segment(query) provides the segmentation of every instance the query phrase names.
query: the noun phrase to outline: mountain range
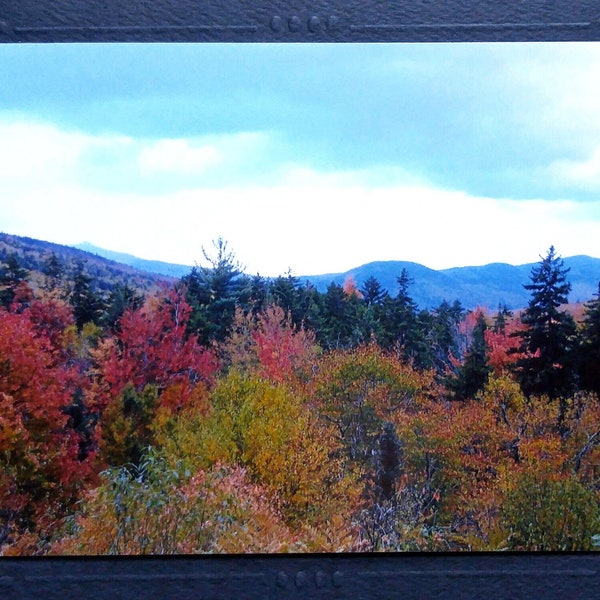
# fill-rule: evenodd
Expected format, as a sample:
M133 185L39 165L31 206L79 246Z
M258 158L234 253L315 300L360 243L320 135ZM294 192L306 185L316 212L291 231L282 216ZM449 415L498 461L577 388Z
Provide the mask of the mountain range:
M465 308L471 309L479 306L494 309L502 304L513 310L526 307L530 297L529 293L522 285L529 283L532 269L538 263L531 263L515 266L504 263L494 263L482 266L458 267L440 270L434 270L417 263L398 261L381 261L369 263L343 273L314 276L307 277L318 290L325 290L331 281L342 285L348 276L353 278L359 290L368 277L372 275L377 279L383 288L393 295L397 294L398 286L397 279L405 267L413 282L408 292L420 308L432 308L437 306L444 300L453 301L457 298ZM575 303L590 301L597 292L600 279L600 259L586 256L564 257L564 266L569 269L568 279L572 286L568 301Z
M176 280L171 277L138 269L124 263L110 260L95 252L87 252L73 247L21 236L12 235L0 232L0 268L10 255L15 255L19 262L19 266L29 271L28 282L32 287L37 288L44 282L44 273L48 261L53 254L62 266L67 280L71 280L79 262L87 275L91 278L93 287L96 291L104 293L109 291L116 285L127 285L143 293L155 290L165 283Z
M74 246L74 248L123 264L127 265L144 272L157 274L169 277L180 278L188 274L192 267L186 265L176 264L159 261L143 259L130 254L122 253L104 249L96 246L88 242L83 242Z
M398 261L377 261L368 263L345 272L320 275L304 275L297 278L302 282L309 282L323 293L332 282L342 285L348 277L352 277L359 289L371 275L392 295L396 295L398 288L397 279L405 268L413 282L408 292L421 309L437 307L444 299L451 302L458 299L465 308L470 309L480 306L494 309L502 304L513 310L526 307L530 293L522 286L530 282L530 274L536 262L515 266L504 263L494 263L482 266L472 266L435 270L414 262ZM587 256L564 257L564 266L569 269L568 278L572 286L569 302L577 303L591 300L597 292L600 279L600 259ZM178 278L189 273L191 266L142 259L132 255L114 252L84 242L76 248L149 273Z

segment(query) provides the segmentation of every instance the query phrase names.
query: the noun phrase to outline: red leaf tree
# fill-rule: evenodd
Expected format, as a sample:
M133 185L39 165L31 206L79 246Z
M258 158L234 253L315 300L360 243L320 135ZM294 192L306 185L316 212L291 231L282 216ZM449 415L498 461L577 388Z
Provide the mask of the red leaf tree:
M105 405L124 391L126 385L133 385L136 391L140 392L148 385L155 385L160 395L159 404L167 402L170 409L177 411L187 403L195 386L200 382L209 384L219 366L213 352L200 346L195 337L186 337L186 325L192 309L177 290L169 289L162 296L149 299L141 309L127 309L120 321L120 331L113 337L101 343L96 355L100 365L102 394ZM170 388L177 388L178 394L164 394Z
M67 409L72 403L75 390L76 374L60 349L59 332L68 321L68 314L57 314L55 323L50 323L51 308L40 303L19 313L0 309L0 544L12 541L13 534L27 529L40 531L54 519L60 517L68 505L77 498L79 488L89 473L91 459L83 462L78 459L80 438L71 424Z

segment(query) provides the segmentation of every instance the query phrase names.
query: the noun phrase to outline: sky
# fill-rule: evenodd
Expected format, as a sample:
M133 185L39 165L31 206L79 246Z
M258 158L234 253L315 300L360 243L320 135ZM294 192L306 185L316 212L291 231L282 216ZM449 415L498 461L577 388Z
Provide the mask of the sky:
M248 273L309 275L342 272L374 260L411 260L435 269L500 262L515 264L537 262L553 244L560 256L600 255L600 43L526 43L522 44L180 44L0 45L0 231L69 245L84 242L144 258L190 265L205 264L203 249L212 256L214 239L223 238Z

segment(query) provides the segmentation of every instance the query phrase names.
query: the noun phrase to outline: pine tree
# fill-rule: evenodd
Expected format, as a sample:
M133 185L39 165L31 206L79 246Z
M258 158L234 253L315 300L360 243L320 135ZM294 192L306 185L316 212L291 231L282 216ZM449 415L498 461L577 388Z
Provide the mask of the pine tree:
M360 290L362 307L360 328L363 333L364 339L380 342L382 340L384 332L382 322L385 315L385 304L389 298L388 293L374 276L370 276L364 283Z
M600 399L600 281L595 299L585 304L586 310L582 330L582 338L579 350L580 360L580 382L582 388L596 393Z
M238 302L249 286L249 279L243 275L243 269L236 259L234 253L229 250L225 241L220 238L213 243L217 255L211 257L203 248L203 254L210 266L202 267L198 266L193 268L190 273L182 278L181 283L185 290L185 298L192 308L192 315L190 319L188 328L189 332L197 335L201 344L208 345L215 341L222 342L227 336L231 328L236 308Z
M450 380L448 386L454 393L454 398L458 400L465 400L474 397L479 390L483 389L487 381L491 368L488 363L487 359L489 350L485 337L485 332L487 329L487 324L483 313L479 311L476 324L473 330L471 343L465 357L463 364L459 367L456 377Z
M25 282L29 274L27 270L22 268L17 254L13 252L7 256L5 264L0 265L0 304L6 308L9 309L19 294L19 289L26 285Z
M323 324L318 334L318 340L328 349L350 348L364 341L363 333L360 329L362 305L360 299L354 294L347 295L342 286L332 281L323 297L322 311Z
M536 395L546 395L549 399L564 398L573 392L575 386L574 351L576 328L573 317L559 307L567 302L571 286L567 279L568 269L564 267L563 261L556 253L552 245L546 256L531 270L531 283L523 286L532 294L527 308L521 316L521 321L526 327L515 334L521 341L518 351L526 355L516 362L516 374L523 391L527 396Z
M53 251L45 261L42 270L44 277L43 289L49 292L54 292L59 290L64 293L65 266L55 253Z
M108 297L106 310L102 320L104 325L108 327L114 332L119 331L119 321L127 309L135 310L141 307L144 303L144 297L138 293L135 289L126 284L117 284L113 288Z
M422 312L422 321L424 325L427 337L429 359L439 375L443 377L453 368L453 357L459 356L459 334L458 327L464 316L465 312L460 302L456 300L451 304L444 299L426 320Z
M303 310L300 301L300 283L297 277L293 275L289 270L285 276L279 276L272 281L269 288L269 297L270 301L283 309L285 313L291 313L293 323L298 327L302 323L303 317Z
M307 281L303 286L298 289L299 299L298 303L299 307L298 315L302 319L299 321L294 319L294 315L292 312L292 321L296 327L303 327L314 332L319 331L323 326L324 313L323 304L323 295L319 293L315 286Z
M419 341L419 330L417 324L417 306L409 293L409 288L415 281L410 277L407 270L403 268L399 277L397 277L398 289L397 295L393 298L388 297L384 299L383 335L382 344L385 348L398 351L403 358L409 359L414 358L418 353Z
M104 309L104 303L102 299L92 288L92 278L87 275L84 270L84 262L78 260L75 265L75 273L73 279L73 289L69 301L73 308L73 314L78 330L82 329L84 324L91 322L98 325Z
M493 330L495 333L499 333L504 334L506 327L507 319L513 318L513 312L509 310L506 304L499 304L497 313L494 321Z
M381 286L379 282L374 276L370 276L364 283L361 289L362 299L363 303L368 307L382 304L388 294Z
M255 315L260 313L265 310L268 304L269 290L268 281L259 274L257 274L249 279L247 299L247 309Z

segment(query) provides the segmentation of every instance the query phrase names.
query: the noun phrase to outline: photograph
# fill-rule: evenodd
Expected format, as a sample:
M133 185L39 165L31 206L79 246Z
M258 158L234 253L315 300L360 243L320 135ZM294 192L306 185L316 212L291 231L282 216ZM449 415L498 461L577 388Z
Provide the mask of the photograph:
M180 43L0 44L0 556L86 556L594 551L600 548L600 63L598 43L492 43L184 44Z

